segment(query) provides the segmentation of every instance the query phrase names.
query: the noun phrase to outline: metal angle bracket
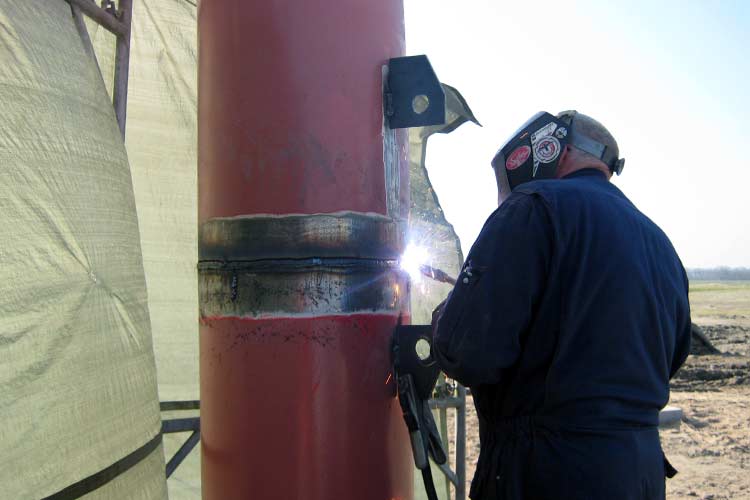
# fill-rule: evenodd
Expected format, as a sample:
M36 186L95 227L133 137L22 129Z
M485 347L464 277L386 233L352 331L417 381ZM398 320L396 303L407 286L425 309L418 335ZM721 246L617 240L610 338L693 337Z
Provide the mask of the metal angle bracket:
M394 129L445 124L445 95L441 85L426 55L389 58L388 67L388 74L384 91L384 112L389 128Z

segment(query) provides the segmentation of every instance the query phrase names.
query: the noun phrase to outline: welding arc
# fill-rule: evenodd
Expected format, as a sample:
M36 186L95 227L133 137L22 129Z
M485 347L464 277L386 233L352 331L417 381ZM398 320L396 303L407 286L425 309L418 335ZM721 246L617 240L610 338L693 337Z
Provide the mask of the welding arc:
M423 275L432 279L439 282L446 283L453 285L457 284L456 283L456 279L452 277L442 270L437 268L432 267L428 265L420 265L420 271Z

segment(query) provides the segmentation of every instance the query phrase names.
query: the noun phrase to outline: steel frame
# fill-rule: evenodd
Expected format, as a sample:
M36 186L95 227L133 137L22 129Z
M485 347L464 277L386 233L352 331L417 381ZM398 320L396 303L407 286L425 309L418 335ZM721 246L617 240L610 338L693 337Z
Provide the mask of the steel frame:
M439 465L440 469L455 489L455 500L465 500L466 496L465 484L466 474L466 388L459 384L456 388L456 396L447 395L443 397L434 398L429 401L430 408L440 412L441 422L445 425L448 409L456 409L456 471L451 470L447 464ZM200 417L184 418L162 420L162 434L185 432L193 431L186 441L169 461L166 466L166 477L169 478L200 440ZM189 401L168 401L160 402L160 411L200 410L200 401L196 400ZM447 439L447 435L443 435L443 439Z
M167 480L190 453L200 440L200 417L190 417L188 418L182 418L162 420L161 434L191 432L190 436L181 446L174 455L167 463L165 472ZM172 401L160 402L160 411L197 410L200 408L200 401Z
M116 8L110 8L115 3L106 4L107 0L103 0L103 4L110 5L106 8L97 6L93 0L64 0L70 4L77 28L82 38L87 51L95 58L92 45L82 17L82 13L116 36L115 69L113 91L113 107L123 140L125 139L127 107L128 79L130 56L130 39L132 19L132 0L119 0Z
M452 389L448 389L448 394L429 400L430 409L439 410L442 427L441 432L443 440L447 442L447 409L456 409L456 432L455 471L451 470L447 463L438 466L448 480L455 487L455 500L466 500L466 397L467 391L464 386L457 384L456 389L456 396L451 396Z

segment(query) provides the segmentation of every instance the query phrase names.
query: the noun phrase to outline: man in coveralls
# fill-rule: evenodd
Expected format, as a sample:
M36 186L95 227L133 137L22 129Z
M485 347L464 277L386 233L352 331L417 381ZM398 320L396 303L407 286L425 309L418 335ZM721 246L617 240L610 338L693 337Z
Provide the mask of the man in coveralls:
M479 419L481 450L470 493L471 499L664 499L666 477L676 473L663 455L658 434L658 412L668 401L669 381L688 356L691 324L686 273L667 236L608 181L614 172L620 173L623 165L615 139L598 121L570 110L555 116L543 112L533 116L501 149L493 161L499 192L499 208L489 217L466 260L453 292L434 315L434 351L443 371L471 389Z

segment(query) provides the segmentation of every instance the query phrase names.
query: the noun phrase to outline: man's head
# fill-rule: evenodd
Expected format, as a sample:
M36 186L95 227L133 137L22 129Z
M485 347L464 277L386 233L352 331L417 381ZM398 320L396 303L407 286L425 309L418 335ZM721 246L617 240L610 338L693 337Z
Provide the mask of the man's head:
M598 121L586 115L572 111L564 111L558 114L557 118L565 120L570 116L570 133L579 136L584 136L605 146L612 157L619 158L619 149L616 141L610 132ZM560 178L579 170L586 168L594 168L603 172L609 180L614 172L602 159L569 143L563 150L556 170L555 177Z
M572 111L563 111L556 116L543 112L537 113L522 126L499 150L492 162L498 187L498 199L500 204L506 199L514 188L523 183L539 179L559 178L583 168L594 168L600 170L610 177L613 172L621 173L624 161L618 158L619 150L616 141L603 125L588 116Z

